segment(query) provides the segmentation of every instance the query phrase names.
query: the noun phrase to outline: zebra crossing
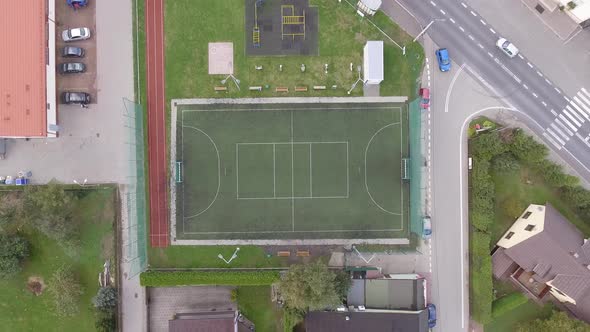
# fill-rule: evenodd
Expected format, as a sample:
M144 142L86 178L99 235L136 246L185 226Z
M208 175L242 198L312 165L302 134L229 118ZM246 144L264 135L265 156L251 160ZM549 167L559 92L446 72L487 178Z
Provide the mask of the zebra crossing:
M590 148L590 130L583 130L587 133L581 134L579 130L590 124L590 92L582 87L574 97L573 97L559 114L555 113L552 109L554 115L557 114L553 122L545 130L543 136L559 150L563 148L571 138L575 137L583 142Z

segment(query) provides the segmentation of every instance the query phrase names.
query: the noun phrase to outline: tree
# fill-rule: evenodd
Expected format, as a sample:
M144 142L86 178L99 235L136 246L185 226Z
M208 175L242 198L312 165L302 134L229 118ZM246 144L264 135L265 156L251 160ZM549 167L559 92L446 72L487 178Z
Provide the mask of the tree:
M534 138L530 136L525 134L521 129L517 129L514 133L512 142L510 145L510 150L514 155L518 159L526 163L531 164L539 163L545 159L547 155L547 148L543 145L534 140Z
M314 263L303 265L292 265L288 271L279 283L279 288L287 306L293 309L303 311L316 310L334 307L342 304L342 293L348 290L344 285L337 286L337 274L329 270L327 266L319 260Z
M524 324L519 325L517 332L553 332L557 331L580 332L590 332L590 326L582 321L569 317L566 313L558 311L554 311L550 317L550 318L542 320L541 319L537 319L532 322L528 322L526 325Z
M590 191L580 186L576 186L574 187L561 187L561 191L563 194L565 199L573 204L578 208L582 209L590 207Z
M475 138L470 141L470 149L474 155L486 160L490 160L494 157L505 152L507 150L507 146L502 140L497 132L494 132L482 135Z
M520 165L514 156L510 153L503 153L493 159L493 167L496 172L503 173L514 172L520 170Z
M116 317L114 312L108 312L98 311L96 314L95 327L98 332L114 332L117 330Z
M561 187L572 187L578 185L579 179L576 177L564 173L561 166L556 164L551 161L547 160L543 160L537 164L537 167L544 177L547 182L551 185L558 188Z
M49 290L53 296L56 312L61 316L73 316L79 312L79 299L83 292L82 287L75 276L72 267L65 265L63 265L54 272L49 284Z
M0 279L8 278L20 272L21 268L20 264L25 258L29 256L29 244L26 238L16 235L0 234Z
M110 287L100 287L97 294L92 300L95 307L99 310L108 312L113 311L117 304L117 289Z

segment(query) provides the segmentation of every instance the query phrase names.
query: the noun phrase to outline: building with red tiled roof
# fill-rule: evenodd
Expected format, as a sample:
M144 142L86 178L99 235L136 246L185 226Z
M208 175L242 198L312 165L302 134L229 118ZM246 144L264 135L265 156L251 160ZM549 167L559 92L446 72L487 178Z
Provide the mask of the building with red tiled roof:
M0 2L0 44L2 48L0 55L0 137L57 137L57 109L55 63L55 25L54 20L55 0L44 0L23 2L19 1L6 0Z

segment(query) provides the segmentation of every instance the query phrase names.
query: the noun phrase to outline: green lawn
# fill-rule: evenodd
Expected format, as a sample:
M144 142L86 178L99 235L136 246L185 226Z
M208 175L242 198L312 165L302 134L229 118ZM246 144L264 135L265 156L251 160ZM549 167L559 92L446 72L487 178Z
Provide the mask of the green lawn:
M538 318L544 319L550 317L553 307L549 304L542 307L532 301L530 301L508 312L485 325L485 332L514 332L519 324L525 324Z
M216 256L221 253L227 259L231 257L237 246L171 246L167 248L148 248L149 262L151 267L158 268L198 268L257 267L280 267L289 265L287 260L281 259L274 254L269 257L261 247L253 246L240 246L240 250L238 254L238 258L234 259L229 265Z
M27 261L22 272L10 280L0 280L0 324L2 331L94 331L94 310L91 303L91 299L96 293L98 289L97 277L105 260L111 258L111 266L115 268L115 245L113 229L115 220L114 189L100 189L89 193L79 200L74 213L73 219L81 223L81 246L77 257L73 258L67 256L59 245L54 241L35 231L25 227L22 231L31 243L31 255ZM39 296L35 296L25 287L29 277L36 276L43 278L46 285L49 281L54 271L64 263L73 265L80 279L84 289L84 293L79 302L80 313L73 317L64 318L56 316L53 307L53 301L47 289Z
M590 224L583 222L566 201L564 201L558 192L545 183L543 179L540 175L526 167L522 167L520 171L507 174L495 174L492 172L493 181L495 182L496 196L495 221L491 226L492 247L524 210L530 204L543 204L549 202L585 235L590 235Z
M252 287L237 287L237 300L239 309L243 315L255 324L256 331L261 332L283 332L282 310L277 308L276 304L271 301L270 290L270 286L254 286Z
M179 0L165 2L166 78L166 91L169 98L279 96L273 91L276 86L290 86L290 93L280 95L294 95L294 85L326 85L328 90L317 92L310 91L299 95L314 96L344 96L357 78L356 70L350 71L350 62L356 66L362 64L362 49L367 40L385 40L384 57L385 79L381 85L381 95L416 96L416 80L421 72L424 55L420 44L411 42L412 38L381 12L371 19L399 45L406 45L406 55L365 19L361 19L347 2L327 1L312 1L310 5L319 6L319 56L245 56L245 0ZM225 76L208 74L208 42L234 42L234 74L241 82L241 92L232 83L228 83L229 93L215 93L213 89ZM249 92L247 86L266 86L271 87L260 92ZM362 95L362 85L358 85L353 95ZM303 62L307 69L303 74L299 68ZM330 68L328 74L323 73L326 62ZM279 64L283 64L283 72L278 71ZM256 70L255 66L262 66L264 70ZM337 89L331 89L331 85L337 85Z

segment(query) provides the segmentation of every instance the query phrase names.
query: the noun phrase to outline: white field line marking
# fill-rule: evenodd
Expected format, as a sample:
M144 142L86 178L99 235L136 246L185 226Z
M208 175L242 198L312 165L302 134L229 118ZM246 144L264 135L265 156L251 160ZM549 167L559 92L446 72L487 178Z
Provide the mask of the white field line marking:
M276 145L273 144L273 196L276 197Z
M523 55L519 53L519 55L518 53L519 58L524 60L524 59Z
M446 15L446 12L444 10L440 9L440 12L444 15Z
M475 17L477 17L477 15L474 11L470 11L471 14Z
M551 109L550 112L555 116L557 116L558 115L556 111L553 109Z
M467 8L467 5L465 3L461 2L461 5L465 8Z
M590 144L583 136L578 133L576 133L576 137L578 137L586 146L590 148Z
M473 42L474 38L472 35L468 35L468 36Z
M431 5L436 7L436 3L435 3L432 1L430 1Z
M541 103L546 107L547 106L546 102L542 101Z
M567 141L569 141L570 137L563 133L563 132L555 123L551 123L551 127L557 132Z
M452 18L450 18L450 20L454 25L456 23L454 19Z
M554 138L562 144L560 145L565 145L565 143L551 128L547 128L546 131L550 133L553 137L556 137Z
M488 29L494 34L496 34L496 31L494 29L490 28Z
M527 62L527 65L531 68L533 68L533 65L529 62Z
M559 118L569 127L574 131L572 132L577 132L578 128L574 126L561 114L559 114Z
M557 118L555 119L555 123L556 123L560 126L571 136L575 135L574 134L565 124L563 124L561 120Z
M582 123L586 122L585 121L585 119L576 112L570 105L566 105L566 109L573 115Z
M237 199L240 200L292 200L297 199L295 200L310 199L346 199L349 197L345 196L298 196L294 197L288 196L278 196L274 197L241 197Z
M558 93L561 94L561 91L557 88L555 86L554 90Z
M461 26L459 26L459 29L463 32L465 32L464 28Z
M544 134L543 132L543 136L549 141L559 150L563 147L558 144L545 132Z
M312 144L309 144L309 172L310 180L309 178L310 193L310 197L313 197L313 193L312 189L313 185L312 178L312 156Z
M484 19L480 19L480 22L485 26L487 26L487 23L484 21L482 20Z
M291 165L291 174L292 182L291 180L292 190L292 195L290 196L294 197L294 146L293 141L294 137L293 118L293 112L295 111L291 111L291 134L290 138L291 144L291 158L292 156ZM291 208L292 216L292 231L296 230L295 229L294 212L294 207L295 201L293 198L291 201L292 210Z
M569 110L564 109L563 112L576 126L581 127L581 123L576 120L577 119L573 117L568 111Z

